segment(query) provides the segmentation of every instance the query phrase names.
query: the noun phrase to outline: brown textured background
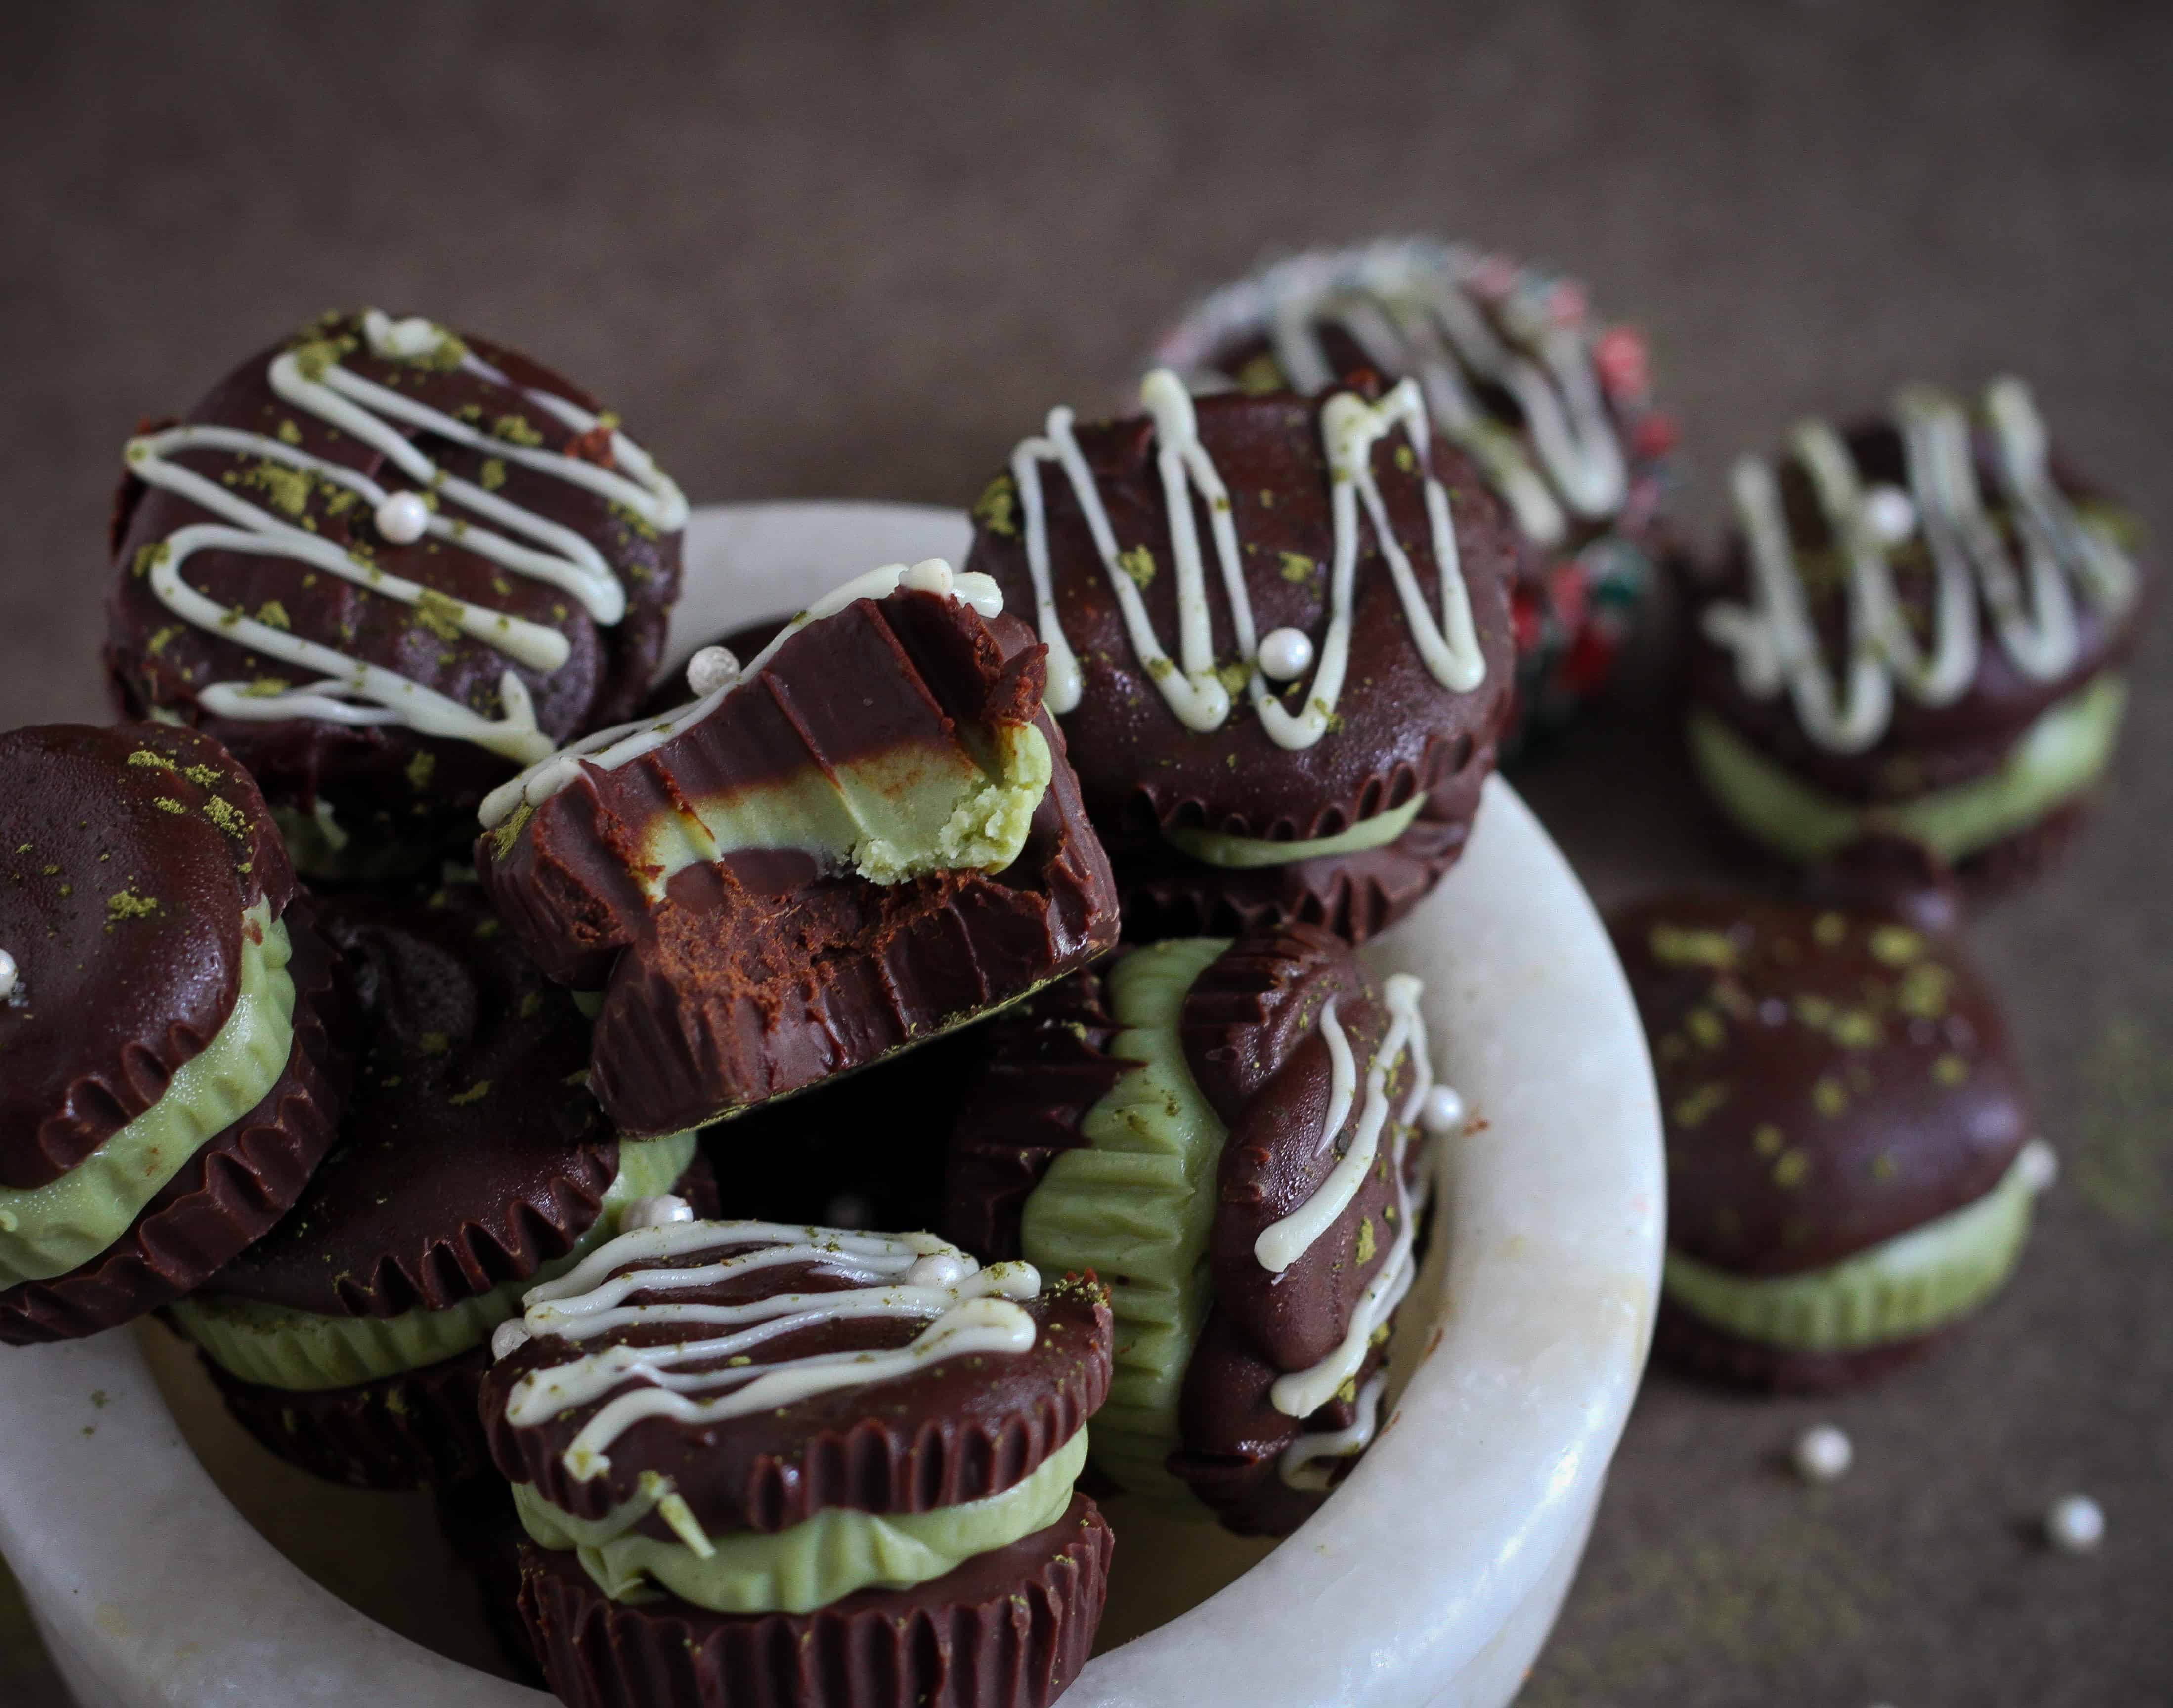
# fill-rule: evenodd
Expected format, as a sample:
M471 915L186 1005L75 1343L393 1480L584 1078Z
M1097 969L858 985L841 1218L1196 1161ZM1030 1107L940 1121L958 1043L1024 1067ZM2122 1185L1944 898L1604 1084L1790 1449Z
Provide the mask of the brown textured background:
M760 12L509 6L0 9L0 381L6 386L0 724L96 713L101 530L119 443L141 413L178 408L270 333L332 304L415 309L526 346L615 401L698 500L838 494L963 502L1051 401L1114 396L1162 316L1275 246L1412 227L1469 235L1580 271L1603 308L1647 326L1696 469L1690 511L1707 522L1724 460L1809 412L1861 407L1910 374L1966 386L2006 364L2025 372L2070 450L2172 537L2173 349L2165 301L2173 274L2173 10L2160 6L1534 3L1492 7L938 7ZM2020 1281L1948 1356L1874 1394L1827 1405L1741 1404L1655 1380L1634 1417L1584 1575L1525 1700L1561 1705L2130 1705L2173 1697L2173 677L2161 606L2113 787L2083 848L2057 878L1982 924L1979 947L2006 986L2064 1174ZM1708 865L1664 728L1636 695L1524 781L1603 900ZM2028 1517L2071 1486L2103 1501L2111 1533L2095 1559L2052 1557L2030 1540ZM1814 1415L1850 1429L1858 1468L1831 1490L1796 1485L1774 1458ZM0 1595L0 1700L40 1708L57 1699Z

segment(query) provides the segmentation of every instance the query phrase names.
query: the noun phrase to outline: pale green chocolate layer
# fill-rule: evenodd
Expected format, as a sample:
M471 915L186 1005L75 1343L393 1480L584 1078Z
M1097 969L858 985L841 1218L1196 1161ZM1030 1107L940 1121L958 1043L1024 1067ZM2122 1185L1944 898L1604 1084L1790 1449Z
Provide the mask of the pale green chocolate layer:
M1872 806L1847 802L1793 776L1761 753L1709 712L1692 711L1687 729L1693 761L1708 791L1739 827L1763 843L1800 862L1820 859L1869 832L1898 832L1922 843L1952 863L2032 826L2095 782L2111 759L2127 692L2123 678L2108 672L2044 712L2023 735L2000 768L1983 778L1900 802Z
M1664 1260L1664 1290L1674 1303L1721 1328L1744 1339L1801 1352L1846 1352L1916 1338L1962 1317L1982 1305L2008 1279L2027 1237L2034 1193L2028 1170L2019 1157L1992 1191L1955 1211L1825 1268L1792 1274L1758 1277L1723 1272L1669 1249Z
M644 837L639 861L655 870L643 880L657 894L676 872L741 850L801 850L828 864L848 866L871 881L888 885L942 870L1004 870L1017 858L1053 773L1052 755L1040 729L1030 724L1005 726L990 752L979 757L962 745L944 751L918 746L820 772L812 768L787 780L693 802L694 815L661 819Z
M1189 857L1223 868L1248 869L1282 865L1311 859L1351 854L1385 845L1403 835L1415 820L1427 797L1422 793L1400 806L1363 820L1337 835L1301 841L1280 841L1239 837L1179 827L1164 827L1163 838Z
M262 1102L288 1065L294 1043L294 988L288 970L292 951L285 925L272 919L268 902L245 913L235 1006L209 1044L175 1071L161 1096L64 1174L35 1188L0 1188L0 1288L56 1277L91 1260L113 1244L197 1150Z
M487 1342L498 1325L519 1312L525 1292L570 1269L589 1252L613 1236L626 1204L669 1192L692 1161L698 1145L693 1133L648 1140L621 1140L619 1172L605 1194L598 1216L568 1253L542 1265L533 1277L509 1283L439 1311L418 1310L383 1317L334 1316L305 1312L262 1301L201 1294L176 1301L169 1309L177 1326L223 1368L245 1382L288 1391L321 1391L376 1380L439 1362Z
M1022 1251L1046 1275L1093 1270L1111 1285L1115 1349L1110 1397L1095 1419L1095 1461L1124 1489L1188 1517L1206 1515L1189 1486L1167 1471L1165 1457L1181 1443L1178 1408L1184 1372L1199 1339L1211 1293L1206 1264L1217 1170L1227 1131L1193 1080L1177 1031L1186 995L1200 973L1229 946L1228 939L1184 939L1141 947L1120 958L1108 977L1110 1011L1123 1029L1110 1045L1111 1054L1139 1064L1084 1116L1079 1129L1085 1144L1059 1155L1023 1209Z
M918 1514L882 1515L833 1507L782 1532L708 1538L662 1479L655 1479L647 1497L601 1521L581 1521L548 1504L528 1484L513 1486L516 1511L530 1538L546 1549L576 1549L580 1562L605 1595L617 1602L639 1601L655 1587L698 1606L724 1614L808 1613L871 1587L903 1590L941 1577L975 1556L1002 1549L1057 1522L1067 1507L1087 1452L1087 1435L1083 1427L1019 1484L981 1501ZM630 1532L630 1527L655 1507L664 1507L680 1543Z

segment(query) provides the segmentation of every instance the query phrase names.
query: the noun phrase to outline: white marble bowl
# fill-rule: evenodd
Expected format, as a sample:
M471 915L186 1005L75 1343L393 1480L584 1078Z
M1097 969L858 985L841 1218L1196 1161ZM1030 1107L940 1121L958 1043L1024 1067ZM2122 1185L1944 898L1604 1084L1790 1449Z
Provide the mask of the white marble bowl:
M1318 1516L1274 1549L1111 1509L1119 1548L1106 1644L1066 1698L1067 1708L1195 1705L1504 1705L1515 1694L1567 1590L1643 1363L1658 1291L1664 1204L1656 1095L1636 1012L1603 929L1568 866L1512 789L1494 781L1465 858L1427 904L1379 945L1374 961L1421 975L1437 1059L1475 1118L1444 1160L1448 1188L1433 1258L1403 1312L1398 1397L1382 1439ZM196 1708L276 1702L321 1708L537 1708L547 1700L450 1657L488 1653L429 1529L423 1497L373 1495L315 1484L242 1441L163 1331L149 1327L73 1344L0 1354L0 1544L83 1708ZM885 561L963 558L968 526L957 513L882 504L786 504L714 508L694 517L676 652Z

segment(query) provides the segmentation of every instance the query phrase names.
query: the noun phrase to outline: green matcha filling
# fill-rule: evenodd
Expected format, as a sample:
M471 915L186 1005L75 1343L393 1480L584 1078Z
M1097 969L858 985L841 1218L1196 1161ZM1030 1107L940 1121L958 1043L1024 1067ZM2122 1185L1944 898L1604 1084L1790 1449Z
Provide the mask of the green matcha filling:
M287 1068L293 1048L294 989L288 969L292 951L285 925L272 919L268 902L244 913L238 991L234 1008L209 1044L176 1070L159 1099L59 1177L34 1188L0 1188L0 1289L61 1275L94 1258L113 1244L197 1151L261 1103Z
M1111 1011L1121 1027L1110 1053L1137 1064L1081 1120L1083 1145L1060 1154L1024 1208L1023 1254L1047 1275L1093 1269L1110 1286L1115 1324L1114 1370L1109 1397L1095 1423L1095 1462L1127 1490L1190 1517L1205 1514L1187 1484L1167 1472L1164 1460L1180 1443L1179 1392L1211 1300L1206 1250L1215 1209L1216 1174L1227 1130L1192 1078L1177 1031L1186 995L1201 973L1228 947L1227 939L1169 940L1131 951L1108 975Z
M1900 802L1874 806L1849 803L1793 776L1707 712L1693 711L1687 729L1693 761L1710 793L1742 830L1798 862L1815 861L1870 831L1895 832L1926 843L1949 862L1961 859L2030 827L2094 782L2110 761L2127 692L2123 678L2108 672L2046 709L2027 730L1998 769L1982 778Z
M201 1294L176 1301L169 1309L178 1327L222 1367L245 1382L288 1391L321 1391L380 1379L442 1361L487 1341L499 1324L517 1314L526 1291L570 1269L590 1251L616 1234L620 1216L628 1202L669 1193L695 1156L696 1135L687 1133L649 1140L622 1140L619 1172L606 1193L598 1216L568 1253L542 1265L536 1274L437 1311L417 1310L380 1318L313 1313L257 1301Z
M1305 840L1281 841L1234 836L1181 827L1164 827L1163 838L1191 858L1223 868L1244 869L1277 866L1307 859L1355 854L1384 845L1401 837L1415 821L1426 798L1423 793L1399 806L1363 820L1336 835Z
M1716 1269L1670 1249L1664 1258L1664 1288L1669 1298L1692 1314L1741 1338L1801 1352L1845 1352L1917 1337L1977 1309L2006 1280L2027 1237L2034 1193L2029 1171L2020 1156L1994 1189L1963 1208L1823 1269L1778 1276L1746 1276Z
M961 744L945 750L912 745L825 771L810 768L790 779L694 801L692 812L664 817L645 834L637 860L644 882L655 895L681 870L741 850L802 850L880 884L898 883L934 871L970 869L1000 870L1016 859L1054 771L1050 751L1040 729L1031 724L1003 726L992 748L979 755Z
M868 1587L907 1589L942 1576L977 1555L1002 1549L1057 1522L1066 1510L1086 1456L1087 1433L1083 1427L1019 1484L980 1501L917 1514L879 1514L831 1507L785 1531L708 1537L664 1478L648 1473L642 1498L601 1521L578 1520L545 1501L529 1484L514 1485L516 1510L528 1536L546 1549L576 1549L580 1564L606 1595L620 1602L646 1600L656 1587L698 1607L725 1614L809 1613ZM674 1543L631 1531L631 1527L652 1510L661 1510L681 1540Z

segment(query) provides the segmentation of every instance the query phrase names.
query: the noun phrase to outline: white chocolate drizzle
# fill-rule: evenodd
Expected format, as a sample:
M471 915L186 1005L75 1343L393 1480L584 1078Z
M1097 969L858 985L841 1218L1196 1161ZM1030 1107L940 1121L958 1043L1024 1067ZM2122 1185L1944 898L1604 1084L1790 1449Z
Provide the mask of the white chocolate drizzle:
M1892 488L1864 488L1845 444L1831 425L1813 420L1797 428L1790 447L1806 475L1847 573L1847 653L1842 673L1830 670L1812 616L1775 471L1760 458L1744 457L1733 470L1732 489L1750 564L1750 603L1715 602L1701 618L1705 635L1735 655L1737 677L1746 694L1766 699L1785 690L1806 737L1831 752L1855 753L1874 746L1889 728L1896 687L1928 707L1949 705L1969 690L1980 660L1980 597L2002 649L2025 676L2049 682L2072 669L2080 652L2072 582L2100 612L2116 616L2133 602L2138 585L2135 566L2112 541L2083 522L2050 473L2046 431L2025 385L2006 377L1989 385L1982 401L1993 466L2022 556L2019 567L1979 492L1968 417L1959 404L1928 386L1906 386L1894 399L1894 417L1903 442L1914 528L1897 538L1904 509ZM1921 535L1934 574L1928 649L1912 633L1895 586L1891 554L1914 533Z
M1404 380L1376 405L1351 392L1336 392L1322 407L1320 428L1330 471L1335 554L1329 574L1330 619L1302 711L1293 714L1268 685L1228 491L1199 435L1194 401L1176 372L1157 368L1141 382L1141 404L1153 418L1170 540L1178 616L1178 660L1163 649L1073 429L1074 412L1062 405L1049 412L1043 435L1022 441L1011 455L1040 638L1049 649L1047 704L1060 715L1076 709L1083 692L1082 675L1055 606L1041 465L1054 461L1063 469L1093 540L1135 652L1175 716L1194 732L1213 731L1229 718L1232 703L1214 657L1206 567L1192 505L1195 492L1206 506L1220 580L1251 703L1269 736L1286 751L1311 747L1331 727L1348 664L1361 504L1394 583L1404 612L1428 670L1445 688L1468 692L1485 681L1486 668L1461 569L1447 492L1431 471L1426 409L1415 380ZM1373 446L1401 427L1421 476L1443 617L1437 624L1410 558L1392 528L1371 462Z
M1360 1295L1345 1338L1325 1360L1304 1371L1281 1376L1270 1389L1271 1404L1287 1417L1306 1418L1328 1403L1362 1367L1378 1332L1392 1317L1415 1280L1415 1234L1432 1185L1426 1173L1415 1193L1406 1174L1407 1149L1415 1127L1423 1127L1429 1140L1440 1140L1462 1123L1462 1102L1448 1087L1436 1086L1420 1005L1423 984L1410 974L1398 973L1385 980L1382 996L1390 1025L1366 1074L1358 1124L1349 1149L1305 1203L1263 1231L1254 1243L1256 1261L1279 1278L1347 1212L1379 1158L1383 1131L1394 1126L1386 1166L1394 1200L1394 1233L1389 1251ZM1324 1489L1334 1472L1313 1463L1323 1457L1347 1457L1362 1452L1374 1433L1381 1381L1378 1376L1359 1396L1358 1417L1347 1430L1300 1436L1285 1451L1279 1472L1293 1488ZM1346 1122L1360 1087L1356 1059L1331 999L1322 1009L1318 1026L1331 1063L1330 1091L1318 1145L1324 1151ZM1407 1054L1412 1068L1410 1086L1392 1114L1387 1082Z
M0 949L0 1002L13 1002L18 996L19 977L19 966L13 956L5 949Z
M1363 1453L1378 1432L1379 1405L1386 1387L1386 1372L1378 1371L1358 1392L1353 1423L1342 1430L1302 1433L1286 1446L1278 1461L1278 1474L1287 1486L1310 1491L1324 1490L1332 1485L1342 1463Z
M478 816L484 830L495 830L524 805L536 807L569 784L586 766L609 772L655 749L714 713L727 696L758 676L787 639L812 624L837 615L860 600L882 600L903 588L940 595L970 606L985 619L1001 614L1002 593L993 579L978 573L954 574L942 559L928 559L910 566L892 563L868 572L827 593L796 616L742 669L725 648L704 649L689 661L689 685L698 697L663 716L638 719L597 731L535 762L484 797Z
M569 1409L595 1403L634 1380L640 1384L610 1399L581 1427L563 1456L569 1474L588 1480L609 1468L607 1450L624 1430L645 1419L662 1416L696 1428L825 1393L900 1378L947 1356L1022 1354L1035 1344L1036 1324L1020 1303L1040 1292L1038 1271L1022 1262L984 1267L934 1234L887 1235L751 1221L671 1221L622 1231L563 1277L528 1291L520 1328L527 1340L551 1336L574 1344L629 1327L682 1326L689 1337L660 1344L616 1344L524 1374L510 1392L505 1415L515 1427L537 1427ZM784 1337L843 1320L888 1317L927 1323L913 1339L894 1349L844 1350L764 1361L763 1348ZM672 1299L767 1269L812 1267L853 1284L841 1290L777 1293L730 1305Z
M321 342L309 367L294 348L272 358L267 377L273 393L384 456L415 485L391 491L360 472L265 434L205 424L186 424L131 439L124 453L129 470L148 484L177 494L225 520L184 526L157 546L148 558L148 580L159 600L183 621L321 677L312 684L266 692L255 683L207 684L197 698L214 715L259 721L303 717L358 725L400 723L426 735L467 741L525 763L550 752L526 688L510 668L499 679L500 715L494 719L402 676L209 599L183 579L182 566L200 549L288 558L432 615L516 662L547 674L565 664L569 644L559 631L455 598L378 568L364 552L341 548L175 460L184 452L209 450L258 458L354 493L391 544L438 539L572 595L599 625L615 625L625 615L626 592L598 548L581 534L443 469L400 430L399 423L586 488L666 533L684 527L688 508L682 493L639 445L613 428L610 444L619 472L575 457L500 439L348 369ZM373 355L396 361L434 361L451 335L425 320L394 321L373 309L362 316L362 334ZM518 385L497 368L463 349L458 368L523 397L580 434L598 428L598 417L558 395ZM445 514L451 504L478 520Z
M1322 337L1327 327L1340 327L1383 373L1414 376L1442 434L1474 457L1529 539L1548 547L1566 537L1570 520L1603 521L1621 509L1628 491L1627 461L1600 385L1577 288L1539 281L1465 245L1404 239L1291 257L1212 295L1163 347L1162 354L1192 368L1194 386L1205 390L1216 382L1200 369L1221 349L1249 333L1264 334L1284 378L1297 391L1321 391L1337 379ZM1523 418L1523 434L1495 419L1475 388L1482 385L1507 393Z

